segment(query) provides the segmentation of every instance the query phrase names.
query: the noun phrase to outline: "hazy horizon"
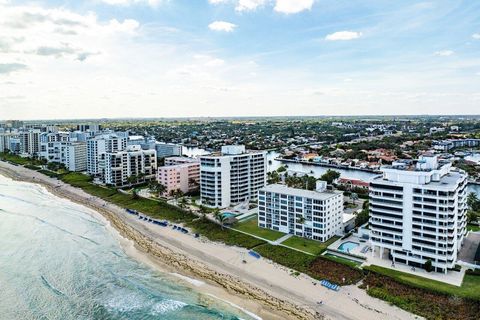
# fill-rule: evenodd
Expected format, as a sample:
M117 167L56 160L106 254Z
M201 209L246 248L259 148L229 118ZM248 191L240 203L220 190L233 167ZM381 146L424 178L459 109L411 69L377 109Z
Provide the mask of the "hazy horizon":
M309 116L447 114L478 114L480 99L480 27L478 23L479 2L467 1L420 2L285 0L118 0L70 1L57 0L19 1L0 0L0 119L44 119L158 117L243 117L304 115Z

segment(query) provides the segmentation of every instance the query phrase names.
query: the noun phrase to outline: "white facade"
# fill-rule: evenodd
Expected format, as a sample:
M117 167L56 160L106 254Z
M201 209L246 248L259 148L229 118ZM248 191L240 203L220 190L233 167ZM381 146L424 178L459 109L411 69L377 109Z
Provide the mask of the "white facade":
M182 147L183 146L174 144L157 142L155 143L155 147L157 154L157 158L162 158L172 156L181 156L182 154Z
M116 153L114 152L125 150L127 146L127 142L128 136L126 133L121 132L117 133L109 133L100 135L87 139L87 171L90 175L97 176L102 176L103 174L100 167L100 161L104 156L105 153Z
M154 179L157 167L156 156L156 150L142 150L140 146L128 146L125 150L121 151L104 153L99 164L100 171L103 172L103 177L104 183L118 187L128 185L130 184L129 177L134 176L138 176L138 181L134 181L133 183L141 182Z
M64 162L66 166L69 171L75 171L77 172L86 171L87 167L87 144L84 142L69 142L64 149Z
M200 157L200 191L202 204L211 207L223 208L239 204L246 203L257 198L258 190L262 188L266 185L266 151L254 151L246 152L243 147L243 153L237 153L242 148L228 148L223 147L222 151L235 151L233 154L224 152Z
M65 163L65 160L63 152L69 140L69 132L58 132L54 133L40 133L40 149L39 156L45 159L49 162L54 162Z
M374 254L386 257L391 257L394 261L422 268L427 260L431 260L434 268L438 271L446 272L447 268L453 268L457 259L457 255L466 233L466 194L467 176L464 171L451 167L451 163L438 161L436 156L429 155L420 157L417 163L409 161L395 162L390 166L382 167L383 175L372 180L370 184L370 239Z
M315 191L305 190L293 188L278 184L275 184L267 186L259 191L258 202L258 223L259 227L266 228L307 238L322 241L326 241L332 237L343 233L343 194L339 192L327 191L323 188L319 188Z
M40 150L40 130L36 129L29 129L31 130L21 131L19 132L20 146L20 153L28 155L33 157L38 155Z
M20 144L18 133L14 132L1 132L0 135L0 152L6 152L7 150L13 153L16 153L20 151L18 147Z

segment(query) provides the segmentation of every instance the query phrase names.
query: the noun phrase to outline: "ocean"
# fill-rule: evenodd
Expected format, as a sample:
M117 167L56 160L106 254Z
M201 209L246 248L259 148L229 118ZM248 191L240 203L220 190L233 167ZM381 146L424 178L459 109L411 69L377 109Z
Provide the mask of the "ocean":
M131 258L123 251L118 238L105 222L95 218L90 209L55 196L39 185L19 182L0 176L0 320L17 319L25 320L32 319L126 319L130 320L169 319L252 319L256 318L226 303L199 292L174 280L171 275L157 271Z

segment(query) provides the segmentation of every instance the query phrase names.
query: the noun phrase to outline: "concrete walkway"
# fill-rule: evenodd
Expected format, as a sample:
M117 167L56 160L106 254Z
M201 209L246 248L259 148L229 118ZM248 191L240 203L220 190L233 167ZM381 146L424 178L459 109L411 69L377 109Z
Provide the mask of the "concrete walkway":
M272 243L273 244L279 244L293 236L293 234L287 234L283 236Z

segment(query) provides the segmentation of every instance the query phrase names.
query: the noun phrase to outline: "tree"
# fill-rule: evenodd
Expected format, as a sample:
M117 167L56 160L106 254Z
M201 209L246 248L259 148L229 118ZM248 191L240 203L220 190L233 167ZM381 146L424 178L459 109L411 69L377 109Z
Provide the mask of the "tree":
M281 166L276 170L278 173L285 172L287 169L286 165L283 165Z
M217 208L216 208L213 213L214 215L215 220L217 220L220 224L223 231L224 228L224 222L226 221L227 217Z
M181 198L179 202L179 205L181 209L186 208L187 204L188 204L186 198Z
M429 258L424 264L424 269L428 272L434 271L433 270L432 262Z
M132 199L139 199L139 197L138 192L134 189L132 192Z
M128 185L132 185L138 181L138 179L137 175L133 174L127 177L127 182L130 184Z
M477 195L473 192L470 192L467 197L467 204L471 210L476 211L480 211L480 200L479 200Z
M362 211L356 215L355 222L356 227L358 227L364 224L369 221L369 211L368 200L364 202Z
M469 210L467 213L467 223L471 224L472 223L478 223L478 218L479 214L477 212Z
M338 179L340 177L340 173L339 172L334 170L328 169L320 178L320 180L327 181L328 184L332 184L334 180Z

